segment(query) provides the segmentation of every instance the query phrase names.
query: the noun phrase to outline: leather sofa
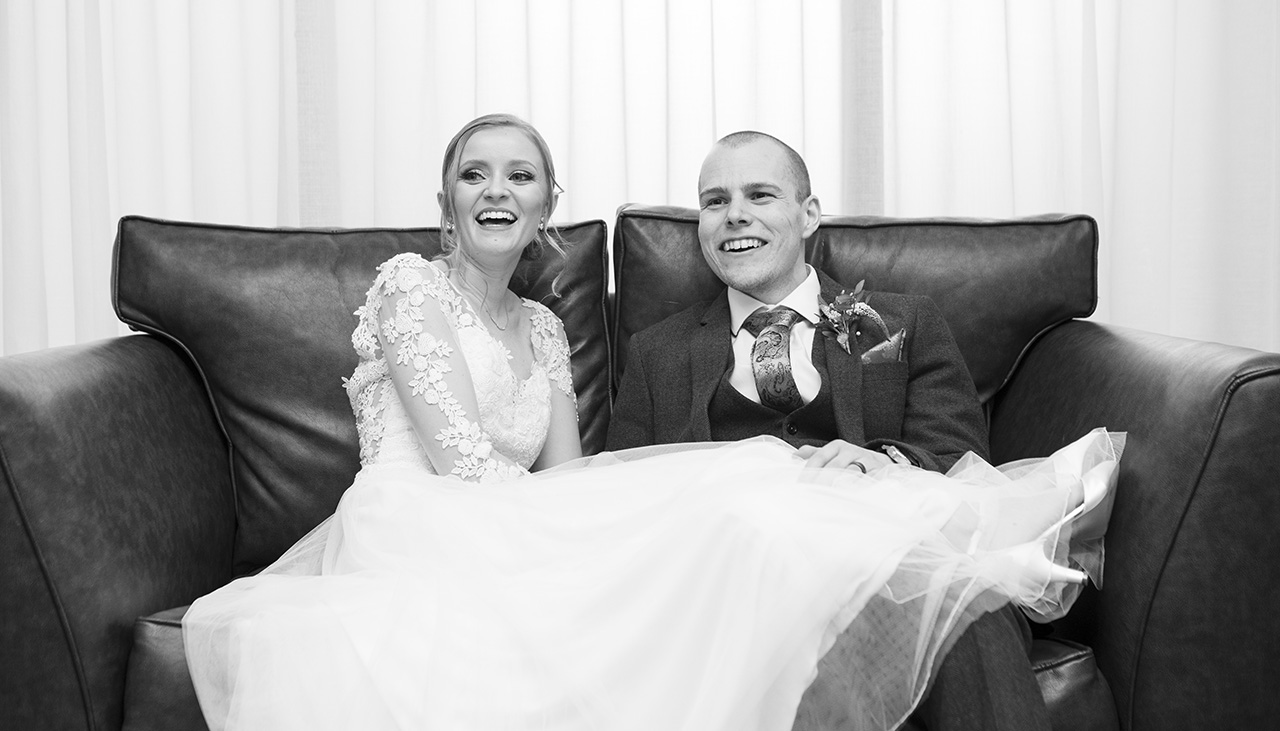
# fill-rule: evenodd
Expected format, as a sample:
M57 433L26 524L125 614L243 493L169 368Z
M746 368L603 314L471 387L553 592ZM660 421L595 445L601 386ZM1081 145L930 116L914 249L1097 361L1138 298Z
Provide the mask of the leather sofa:
M119 224L114 255L113 298L118 316L141 334L0 359L0 729L203 729L181 651L180 617L191 600L267 563L331 511L358 467L355 429L340 381L356 364L348 339L376 265L399 251L437 252L436 229L256 229L126 217ZM1086 322L1096 303L1097 225L1086 216L1061 215L1009 220L829 217L808 244L809 261L845 283L933 296L952 327L988 413L994 461L1047 454L1097 425L1129 432L1107 544L1105 589L1086 591L1068 617L1041 631L1034 648L1037 671L1057 729L1192 729L1267 726L1280 716L1280 638L1270 618L1280 599L1271 560L1280 552L1280 449L1280 355ZM619 210L610 248L604 221L562 226L571 255L524 261L513 284L523 294L546 302L567 323L585 451L601 450L630 335L720 287L698 252L694 210L630 205ZM796 728L840 728L835 710L823 695L837 671L825 666L801 706ZM550 281L563 270L561 298L550 296Z

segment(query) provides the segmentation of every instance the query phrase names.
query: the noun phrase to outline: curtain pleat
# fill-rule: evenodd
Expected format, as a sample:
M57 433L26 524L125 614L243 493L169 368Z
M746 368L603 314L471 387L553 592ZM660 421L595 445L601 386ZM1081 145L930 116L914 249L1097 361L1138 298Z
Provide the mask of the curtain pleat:
M1280 143L1280 108L1277 104L1280 7L1271 2L1147 2L1099 3L1101 23L1115 23L1116 59L1114 98L1107 100L1115 115L1104 121L1104 134L1112 138L1106 238L1111 272L1109 317L1115 321L1193 338L1239 343L1273 351L1280 350L1280 191L1276 182L1277 148ZM1160 34L1136 32L1138 27L1158 29Z
M1266 0L1065 0L1037 3L978 0L961 5L941 0L885 0L885 212L894 215L1018 216L1049 212L1085 212L1099 219L1101 237L1098 320L1174 335L1280 351L1280 185L1278 181L1280 6Z
M610 219L626 201L694 206L699 163L716 137L746 127L774 133L804 154L826 213L1007 216L1057 211L1090 213L1102 225L1099 319L1161 332L1280 351L1280 11L1270 0L1060 0L1045 2L910 0L457 0L431 2L332 0L0 0L0 353L14 353L119 334L109 299L110 251L117 217L128 214L262 226L411 226L437 223L440 157L448 138L466 121L485 112L511 111L538 125L554 151L563 187L557 220Z
M885 208L885 126L882 0L853 0L845 4L841 22L841 42L837 52L844 72L840 81L841 122L844 128L835 135L844 141L843 163L841 171L843 195L836 210L842 213L864 215L881 215ZM825 22L825 18L815 18L815 22ZM813 137L822 138L823 134L815 133ZM819 57L814 63L824 63Z

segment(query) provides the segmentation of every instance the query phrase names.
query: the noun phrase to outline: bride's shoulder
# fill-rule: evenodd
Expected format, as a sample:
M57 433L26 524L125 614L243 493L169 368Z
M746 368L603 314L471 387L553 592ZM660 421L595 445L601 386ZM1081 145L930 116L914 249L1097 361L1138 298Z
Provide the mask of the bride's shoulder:
M398 254L380 264L377 268L378 273L369 291L369 296L386 296L408 293L416 289L420 290L438 300L453 301L455 293L448 280L448 273L445 267L437 261L429 260L417 253L407 252Z
M564 325L560 318L547 306L539 302L526 298L522 298L524 306L530 310L530 320L535 332L544 335L555 335L564 331Z
M404 252L395 255L378 265L376 282L396 282L399 278L407 275L411 279L419 280L427 278L436 279L448 275L439 264L424 257L420 254L413 252Z

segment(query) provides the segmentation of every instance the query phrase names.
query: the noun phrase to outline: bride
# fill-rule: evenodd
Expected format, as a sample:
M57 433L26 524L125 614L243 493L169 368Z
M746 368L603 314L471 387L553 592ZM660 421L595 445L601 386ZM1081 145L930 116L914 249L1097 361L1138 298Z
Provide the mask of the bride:
M547 145L531 125L508 115L490 115L467 124L446 147L440 198L446 255L435 261L404 253L380 265L352 338L361 361L346 386L358 424L362 467L334 514L261 573L235 581L194 603L183 622L187 660L203 712L212 729L789 729L819 660L843 631L867 638L849 708L866 728L894 728L912 711L952 637L983 612L1010 602L1052 619L1067 610L1084 575L1067 562L1098 575L1102 531L1121 440L1099 429L1046 459L996 469L971 456L945 476L896 464L870 472L808 468L793 448L776 439L641 449L582 458L566 340L560 321L543 305L513 295L507 284L526 247L559 246L548 225L558 191Z

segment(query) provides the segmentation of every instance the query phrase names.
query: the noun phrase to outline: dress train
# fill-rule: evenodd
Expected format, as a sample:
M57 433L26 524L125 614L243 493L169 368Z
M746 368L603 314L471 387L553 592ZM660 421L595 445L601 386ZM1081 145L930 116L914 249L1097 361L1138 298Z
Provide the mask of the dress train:
M788 729L821 658L843 631L859 637L848 704L866 728L893 728L914 708L952 638L982 613L1012 601L1047 620L1067 612L1085 575L1101 583L1102 545L1123 437L1098 429L1049 457L995 468L970 455L945 476L895 465L871 472L805 469L793 449L771 437L726 444L647 448L591 457L510 482L471 485L396 463L364 467L334 514L263 573L238 580L195 602L184 621L184 638L195 687L211 728L594 729Z

